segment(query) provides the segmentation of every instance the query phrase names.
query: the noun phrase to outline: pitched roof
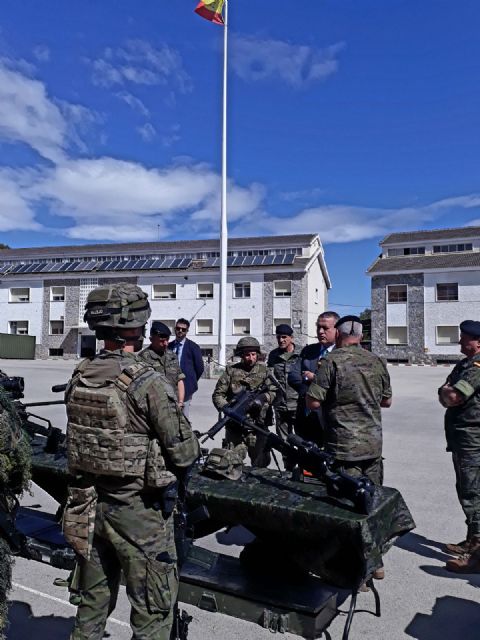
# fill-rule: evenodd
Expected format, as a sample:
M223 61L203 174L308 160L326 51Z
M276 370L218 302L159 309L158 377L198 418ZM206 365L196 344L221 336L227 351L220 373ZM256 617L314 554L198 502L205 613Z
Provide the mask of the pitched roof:
M0 250L0 260L8 260L15 258L42 256L49 256L68 257L78 255L99 254L114 255L120 253L134 253L143 252L148 253L206 251L219 250L221 240L217 239L193 240L186 240L162 242L122 243L115 244L111 243L41 247L13 248ZM316 238L318 234L299 234L295 235L249 237L239 238L229 238L228 243L229 249L256 247L262 248L281 245L288 247L299 245L308 245Z
M414 231L393 233L388 235L380 242L380 246L410 242L459 239L480 237L480 226L471 226L473 227L454 228L427 230Z
M367 273L372 275L396 272L422 272L433 269L447 269L468 267L480 267L480 252L460 252L458 253L444 254L422 255L377 258L373 264L368 268Z

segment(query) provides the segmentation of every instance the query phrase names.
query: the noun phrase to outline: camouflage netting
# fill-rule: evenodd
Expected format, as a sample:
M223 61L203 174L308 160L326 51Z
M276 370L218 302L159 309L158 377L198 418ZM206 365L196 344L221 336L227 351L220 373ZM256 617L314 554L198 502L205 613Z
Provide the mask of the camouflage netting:
M356 513L351 505L328 497L324 485L295 482L289 479L290 474L267 469L246 468L241 480L212 479L194 472L189 484L187 502L190 509L201 504L206 506L212 519L220 526L241 524L257 536L255 544L245 550L241 557L249 566L263 571L277 568L283 573L290 569L310 572L336 586L351 588L359 584L377 568L396 537L414 528L415 524L401 494L395 489L377 486L372 511L367 515Z
M20 495L28 488L30 477L30 444L27 437L22 430L18 416L11 402L5 392L0 388L0 490L3 496L7 496L8 502L8 494ZM6 542L0 538L0 640L4 638L3 632L7 619L7 600L8 592L11 586L11 570L12 562Z

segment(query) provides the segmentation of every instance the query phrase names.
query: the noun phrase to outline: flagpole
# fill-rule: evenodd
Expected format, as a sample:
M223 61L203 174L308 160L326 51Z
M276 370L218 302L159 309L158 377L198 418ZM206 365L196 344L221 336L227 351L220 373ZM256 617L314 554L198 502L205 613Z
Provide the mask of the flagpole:
M228 0L225 0L224 7L224 54L223 77L223 119L222 142L222 177L221 200L221 222L220 245L220 296L219 319L219 343L218 345L219 351L218 361L221 366L226 366L226 331L227 309L227 251L228 239L227 216L227 70L228 36Z

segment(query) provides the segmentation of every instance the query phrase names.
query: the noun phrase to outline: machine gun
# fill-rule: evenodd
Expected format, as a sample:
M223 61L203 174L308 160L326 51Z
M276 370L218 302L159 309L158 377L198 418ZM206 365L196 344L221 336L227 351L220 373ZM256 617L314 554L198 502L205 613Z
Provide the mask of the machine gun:
M302 469L312 474L312 476L324 482L329 496L337 498L345 498L352 502L357 511L367 515L371 510L375 489L373 483L365 476L355 477L340 471L332 471L334 456L322 450L315 443L305 440L296 434L289 434L286 441L276 434L257 425L246 417L246 411L256 397L262 393L261 387L254 392L245 391L240 393L242 404L233 402L223 408L224 418L218 422L205 434L201 442L204 442L218 433L228 420L233 420L244 430L263 435L266 439L266 447L279 451L283 455L291 460L296 467L293 471L293 477L298 479L298 469Z

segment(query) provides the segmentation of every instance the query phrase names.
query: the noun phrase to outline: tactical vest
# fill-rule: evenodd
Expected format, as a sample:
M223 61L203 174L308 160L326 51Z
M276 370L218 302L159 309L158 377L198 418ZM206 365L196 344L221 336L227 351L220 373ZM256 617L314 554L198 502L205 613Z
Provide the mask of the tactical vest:
M71 384L71 390L67 404L68 425L67 442L68 465L70 472L83 472L96 475L127 477L145 477L149 451L155 449L158 463L159 443L145 434L131 432L127 403L127 392L131 384L145 372L152 369L144 363L135 363L125 368L114 381L107 381L100 386L94 385L83 378L83 371L89 363L88 359L78 367ZM167 471L168 476L163 479L162 485L168 484L174 477Z

